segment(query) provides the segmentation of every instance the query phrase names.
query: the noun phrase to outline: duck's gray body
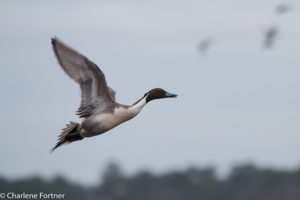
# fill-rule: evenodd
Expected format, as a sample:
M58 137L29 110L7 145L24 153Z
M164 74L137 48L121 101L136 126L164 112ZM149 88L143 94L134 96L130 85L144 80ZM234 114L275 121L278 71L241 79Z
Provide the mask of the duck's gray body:
M62 132L55 147L51 150L54 150L61 145L82 139L86 137L92 137L104 133L120 124L129 120L136 116L139 113L146 103L154 99L173 97L178 96L173 94L168 93L162 89L158 88L152 89L139 100L131 106L123 105L116 102L116 94L114 90L107 85L104 74L97 65L81 54L77 52L57 39L55 37L52 41L53 48L56 56L63 70L76 82L80 85L81 93L81 104L77 112L77 114L83 119L80 123L70 122Z
M136 104L131 106L128 106L117 104L110 110L109 111L93 115L83 120L80 124L80 132L81 136L86 137L90 137L98 135L103 133L117 126L122 123L127 121L135 117L141 110L146 103L146 98L145 98L141 100Z

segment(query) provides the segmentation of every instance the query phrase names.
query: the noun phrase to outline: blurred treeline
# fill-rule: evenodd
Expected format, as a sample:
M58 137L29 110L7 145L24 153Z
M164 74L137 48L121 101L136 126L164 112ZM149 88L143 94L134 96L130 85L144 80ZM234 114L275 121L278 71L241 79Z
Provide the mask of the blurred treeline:
M264 169L258 168L252 165L244 165L233 168L227 178L223 179L217 178L214 168L207 168L203 169L192 167L186 170L169 172L161 175L154 175L148 171L143 171L131 176L126 176L117 164L111 163L104 172L100 183L94 186L86 187L82 185L71 183L62 177L58 177L50 181L46 181L40 177L34 177L20 180L10 181L0 177L0 193L4 192L29 193L37 193L41 192L48 193L66 193L66 199L79 200L140 200L241 200L300 200L300 169L292 171L280 171L272 169Z

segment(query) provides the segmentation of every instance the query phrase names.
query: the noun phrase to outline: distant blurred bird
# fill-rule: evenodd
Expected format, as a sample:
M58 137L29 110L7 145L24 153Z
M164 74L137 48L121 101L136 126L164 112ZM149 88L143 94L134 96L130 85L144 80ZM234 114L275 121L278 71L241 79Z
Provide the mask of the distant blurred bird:
M210 38L209 38L202 40L199 44L198 48L200 53L203 55L205 55L208 50L211 46L213 42L214 41Z
M263 44L264 48L269 49L273 47L275 42L276 37L278 36L279 30L278 26L277 25L273 25L267 29L264 33L264 40Z
M71 122L64 128L60 136L59 136L57 144L50 150L53 151L58 147L65 144L80 140L86 137L92 137L103 133L133 118L139 113L146 103L150 102L151 100L165 98L177 97L177 95L169 93L160 88L156 88L149 91L140 99L131 106L123 105L116 102L116 92L108 86L105 79L105 76L98 66L83 55L70 48L56 38L52 38L53 49L61 67L69 76L73 80L80 85L81 93L81 105L77 112L80 117L85 119L78 123Z
M281 4L277 6L275 11L277 11L275 12L279 15L284 14L290 11L290 6L287 4Z

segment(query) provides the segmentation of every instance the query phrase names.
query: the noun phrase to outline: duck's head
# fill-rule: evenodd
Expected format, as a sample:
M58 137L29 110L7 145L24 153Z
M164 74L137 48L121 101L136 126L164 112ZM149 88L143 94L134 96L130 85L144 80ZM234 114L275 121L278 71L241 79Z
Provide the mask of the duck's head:
M164 90L160 88L155 88L151 90L144 95L145 98L146 96L146 103L147 103L152 100L156 99L167 98L173 98L178 96L175 94L174 94L167 92Z

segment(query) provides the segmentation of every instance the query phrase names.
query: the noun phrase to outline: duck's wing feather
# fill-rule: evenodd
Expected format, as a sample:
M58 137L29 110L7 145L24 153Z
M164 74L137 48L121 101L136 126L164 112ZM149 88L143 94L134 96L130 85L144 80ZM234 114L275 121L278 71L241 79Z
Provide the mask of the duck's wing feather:
M61 66L66 73L76 82L80 85L81 93L81 104L77 112L80 117L85 118L95 113L99 113L112 106L115 102L115 91L108 87L106 82L104 73L100 69L99 67L87 58L66 45L56 38L52 38L52 43L55 54Z
M116 102L116 92L110 87L108 87L109 91L109 93L114 102Z

